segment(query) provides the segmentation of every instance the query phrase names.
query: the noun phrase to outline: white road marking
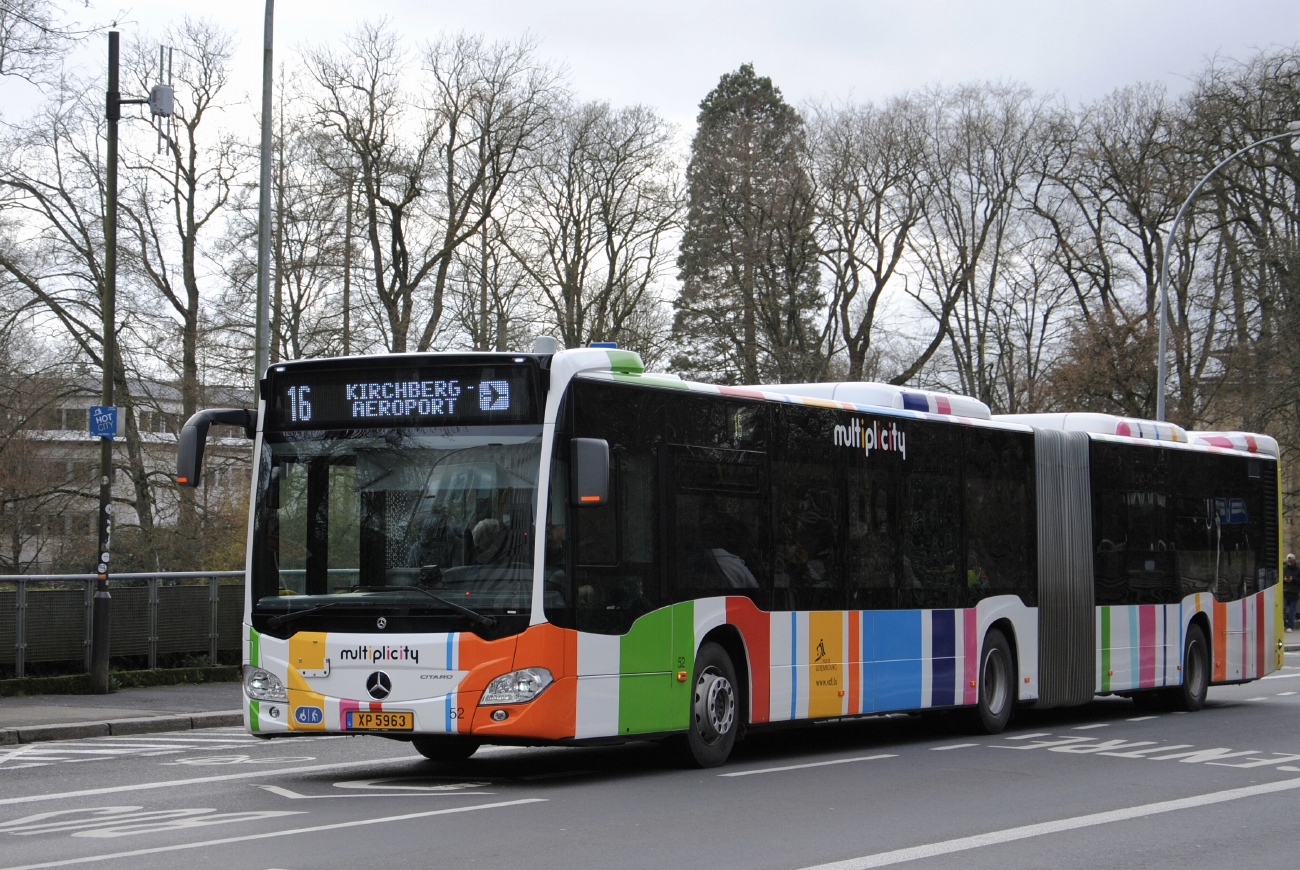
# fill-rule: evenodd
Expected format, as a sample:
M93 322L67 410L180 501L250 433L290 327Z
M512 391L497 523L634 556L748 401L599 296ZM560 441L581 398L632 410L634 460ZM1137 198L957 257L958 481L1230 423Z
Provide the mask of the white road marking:
M9 749L4 750L0 750L0 765L9 759L35 751L40 744L29 743L29 744L15 746Z
M222 749L249 748L245 741L231 738L209 740L204 738L162 738L155 735L130 735L125 736L42 742L22 745L6 752L0 752L0 769L8 770L53 763L65 764L122 757L150 757L166 754L176 754L192 750L199 751ZM20 754L19 764L12 763Z
M1108 727L1108 723L1096 723L1080 726L1076 726L1071 730L1084 730Z
M1037 732L1021 735L1010 736L1003 739L1010 741L1026 740L1039 737L1048 736L1050 735L1045 732Z
M301 763L315 760L314 756L279 756L267 758L256 758L243 754L233 755L207 756L180 759L170 762L161 762L162 766L225 766L237 764L266 764L289 763Z
M893 754L880 754L876 755L802 764L724 773L718 776L723 777L739 777L752 775L820 767L890 758L898 757Z
M263 811L219 813L213 808L181 808L144 811L142 806L112 806L45 812L0 824L0 833L22 836L68 833L74 837L111 838L225 824L242 824L258 820L302 814L306 811Z
M403 757L284 768L273 770L258 770L185 779L149 782L54 793L30 795L0 799L0 805L18 804L102 795L253 778L268 778L281 775L344 770L397 763L409 765L416 760Z
M1216 792L1180 799L1159 802L1028 825L885 852L809 867L804 870L864 870L893 865L1046 835L1259 796L1300 789L1300 777L1287 780Z
M1244 699L1248 702L1264 701L1269 699L1266 697L1254 697L1252 698Z
M1298 693L1295 691L1289 691L1277 693L1277 696L1282 697L1295 695Z
M235 843L335 830L445 815L547 802L547 799L530 798L501 802L419 812L387 817L351 821L204 841L178 844L114 853L87 856L41 863L0 868L0 870L34 870L103 861L113 859L212 847Z
M345 794L308 795L278 786L263 785L257 787L274 794L293 800L316 799L350 799L367 798L410 797L412 792L401 792ZM466 795L489 796L497 792L479 791L453 791L449 786L440 791L431 788L416 793L431 796L462 796ZM463 784L468 787L486 786L485 782L475 784Z
M1276 673L1260 678L1265 680L1269 680L1300 677L1300 673L1294 673L1278 674Z
M962 743L937 747L931 747L931 751L943 751L977 746L980 744L972 743Z
M416 784L417 777L386 777L338 782L334 783L334 788L358 790L389 790L397 792L447 792L467 788L480 788L490 786L491 782L477 781L465 781L428 785Z
M1159 717L1152 715L1148 716L1143 716L1128 719L1125 721L1134 722L1146 721L1156 719Z

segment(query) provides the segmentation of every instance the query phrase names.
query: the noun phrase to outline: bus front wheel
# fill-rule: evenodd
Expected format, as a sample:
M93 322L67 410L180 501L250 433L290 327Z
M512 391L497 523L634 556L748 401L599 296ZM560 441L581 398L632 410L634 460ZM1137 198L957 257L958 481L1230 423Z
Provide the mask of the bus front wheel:
M986 636L981 650L978 697L979 728L987 734L1000 734L1009 723L1014 708L1016 696L1016 669L1010 645L1003 633L997 629L991 629Z
M450 735L413 738L411 742L414 748L427 759L442 763L454 763L467 760L476 752L480 745L480 741L461 735Z
M696 660L692 685L689 726L679 753L687 764L702 768L715 767L724 763L733 748L739 728L739 697L734 667L728 654L718 644L706 643L700 647Z

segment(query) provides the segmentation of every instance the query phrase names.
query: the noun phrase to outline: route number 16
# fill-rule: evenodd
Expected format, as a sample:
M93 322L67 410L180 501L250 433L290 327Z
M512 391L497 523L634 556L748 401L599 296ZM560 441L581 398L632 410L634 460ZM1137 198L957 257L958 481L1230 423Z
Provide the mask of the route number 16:
M312 418L312 410L310 402L307 398L311 390L310 386L288 387L286 391L288 397L291 422L309 422Z

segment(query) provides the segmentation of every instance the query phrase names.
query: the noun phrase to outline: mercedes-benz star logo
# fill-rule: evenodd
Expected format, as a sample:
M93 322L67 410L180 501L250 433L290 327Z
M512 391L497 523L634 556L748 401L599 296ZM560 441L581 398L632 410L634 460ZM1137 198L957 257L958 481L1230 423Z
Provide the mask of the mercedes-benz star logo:
M373 673L367 678L366 687L368 693L373 699L381 701L388 697L392 687L390 677L384 672L378 671Z
M387 621L386 618L381 616L377 620L377 628L381 630L385 629L387 625Z

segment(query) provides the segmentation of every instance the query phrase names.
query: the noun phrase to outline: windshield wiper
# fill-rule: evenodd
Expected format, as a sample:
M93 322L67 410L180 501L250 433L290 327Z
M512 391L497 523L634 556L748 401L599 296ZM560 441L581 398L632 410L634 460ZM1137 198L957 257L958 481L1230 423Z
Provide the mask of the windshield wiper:
M368 607L372 606L370 602L334 601L312 607L271 617L267 621L268 626L275 627L291 622L299 618L330 608L343 605Z
M383 585L381 586L363 586L362 589L378 591L413 591L418 592L442 604L455 612L467 617L475 624L486 629L493 629L497 624L497 620L494 616L483 614L444 598L421 586L403 586Z

